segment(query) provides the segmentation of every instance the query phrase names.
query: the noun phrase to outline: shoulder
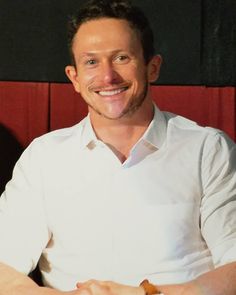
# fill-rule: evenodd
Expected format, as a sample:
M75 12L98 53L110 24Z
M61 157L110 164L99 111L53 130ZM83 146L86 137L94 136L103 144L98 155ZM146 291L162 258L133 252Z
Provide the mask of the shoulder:
M191 145L197 147L197 146L205 152L207 151L209 152L213 151L226 150L230 151L235 150L236 146L234 141L224 132L221 130L207 126L200 126L195 122L184 117L167 112L163 112L166 121L167 131L167 141L172 144L176 143L180 143L186 145L190 144Z
M34 140L37 141L47 141L52 142L59 143L63 141L68 140L72 138L81 136L82 131L84 126L87 119L88 118L85 118L77 124L73 126L65 128L54 130L39 137Z
M71 127L56 130L52 131L34 139L30 144L25 150L22 155L21 158L25 159L26 158L33 160L34 158L37 162L41 161L44 162L51 158L57 158L63 155L69 154L79 150L82 145L82 137L84 126L85 126L86 118L77 124Z
M194 136L198 135L202 137L219 138L223 137L228 139L228 137L222 130L215 128L207 126L202 126L198 124L198 123L187 118L182 116L167 112L163 112L165 118L167 123L167 131L172 132L174 131L177 135L182 133L186 135L190 135Z
M197 132L213 134L214 134L221 131L220 130L213 128L209 127L205 127L201 126L196 122L185 117L168 112L163 112L164 115L167 123L168 128L174 128L180 130L187 131L189 130L193 132Z
M75 125L70 127L54 130L34 139L30 145L30 146L41 145L39 144L51 146L57 146L68 143L71 141L76 140L80 143L80 139L82 135L83 129L86 121L85 117L82 121Z

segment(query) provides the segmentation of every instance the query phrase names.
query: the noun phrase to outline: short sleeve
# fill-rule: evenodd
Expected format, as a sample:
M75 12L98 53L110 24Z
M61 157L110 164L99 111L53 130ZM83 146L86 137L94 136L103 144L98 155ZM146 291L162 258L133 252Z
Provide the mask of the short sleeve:
M210 135L206 141L203 152L201 165L202 169L202 175L203 195L201 205L201 226L202 234L211 252L215 266L219 266L236 260L236 148L235 143L231 140L223 133L219 132Z
M40 163L40 154L34 143L28 147L22 155L14 168L12 180L6 185L6 188L0 199L0 261L9 265L21 272L27 274L34 269L45 246L47 245L50 235L47 225L47 220L44 205Z

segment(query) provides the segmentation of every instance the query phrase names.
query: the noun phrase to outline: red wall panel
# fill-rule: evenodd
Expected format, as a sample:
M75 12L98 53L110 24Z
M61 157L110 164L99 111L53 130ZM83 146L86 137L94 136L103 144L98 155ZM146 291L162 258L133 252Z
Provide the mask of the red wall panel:
M0 124L10 131L24 148L26 146L32 141L32 139L48 131L49 103L49 83L39 83L7 82L0 82Z
M32 139L51 130L70 126L80 121L87 113L87 107L80 95L75 92L71 84L63 83L62 84L52 83L0 82L0 124L10 131L23 147L27 146ZM234 139L236 138L236 132L235 128L236 120L236 88L232 87L225 87L219 88L215 87L193 86L152 86L152 95L154 100L160 109L176 113L184 116L195 121L204 126L212 126L223 130L227 133Z
M161 110L169 111L186 117L197 122L203 126L210 126L224 130L231 138L236 139L236 133L235 129L236 117L235 113L236 109L236 91L234 87L225 87L219 88L215 87L193 86L152 86L152 95L154 100ZM87 113L87 107L80 95L75 92L71 84L52 84L50 93L51 101L51 108L50 125L51 129L55 129L70 126L80 121Z
M232 87L215 87L193 86L154 86L152 89L152 94L154 99L161 110L169 111L186 117L199 123L200 125L214 127L225 131L232 139L236 140L236 88Z
M26 146L36 137L48 131L48 116L49 112L48 107L49 98L48 93L48 83L32 83L10 82L0 82L0 164L0 193L3 191L7 182L11 177L12 171L15 163Z
M60 84L52 83L50 87L50 130L53 130L74 125L83 119L86 115L88 110L86 104L79 94L75 92L73 86L70 84Z
M13 167L20 154L27 145L35 138L51 130L70 126L80 121L87 113L87 107L80 95L75 92L72 85L68 84L21 82L0 82L0 164L0 193L4 188L5 184L11 177ZM236 88L232 87L226 87L218 88L199 86L153 86L151 90L153 98L161 110L169 111L186 117L195 121L204 126L212 126L224 130L232 139L236 140Z

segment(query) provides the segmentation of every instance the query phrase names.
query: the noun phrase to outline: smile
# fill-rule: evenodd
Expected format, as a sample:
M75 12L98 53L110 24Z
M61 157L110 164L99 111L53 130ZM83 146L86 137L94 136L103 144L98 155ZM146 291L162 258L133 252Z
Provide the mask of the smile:
M96 93L102 96L113 96L121 93L127 90L128 88L129 87L125 87L121 88L112 90L106 90L96 91Z

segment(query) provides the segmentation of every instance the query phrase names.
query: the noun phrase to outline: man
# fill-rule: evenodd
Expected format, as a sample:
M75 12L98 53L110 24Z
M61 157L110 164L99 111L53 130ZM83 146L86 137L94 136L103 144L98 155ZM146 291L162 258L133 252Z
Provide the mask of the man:
M74 86L88 104L89 116L76 126L47 134L35 140L25 151L16 165L13 176L1 198L0 209L0 262L0 294L28 295L47 294L95 295L152 294L179 295L218 294L227 295L236 294L236 151L234 143L220 131L209 128L203 128L184 118L160 111L152 102L149 85L158 78L162 57L154 55L151 30L143 14L124 0L100 1L94 0L88 2L84 9L71 21L71 48L74 64L66 68L66 73ZM39 266L42 272L45 287L38 287L27 275L39 261Z

